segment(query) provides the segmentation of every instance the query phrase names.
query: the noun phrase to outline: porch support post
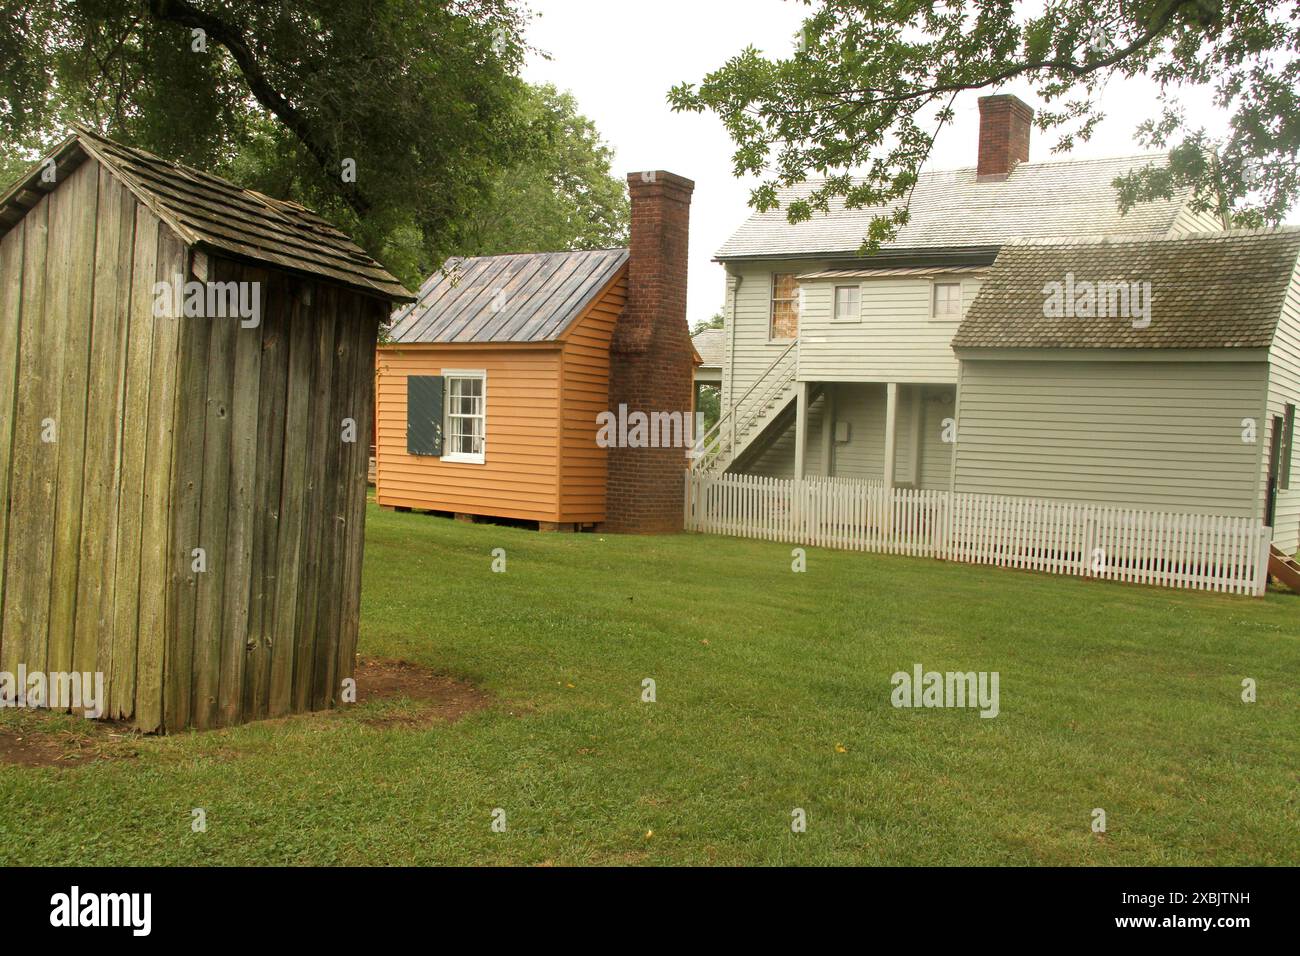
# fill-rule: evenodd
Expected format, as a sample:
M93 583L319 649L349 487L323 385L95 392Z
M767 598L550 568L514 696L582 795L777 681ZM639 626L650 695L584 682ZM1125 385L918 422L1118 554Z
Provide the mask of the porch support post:
M910 424L910 452L908 473L910 483L914 488L919 487L921 474L922 435L924 408L924 385L911 385L908 390L912 401Z
M735 348L737 299L742 280L740 275L731 273L728 267L727 287L730 310L730 321L725 323L728 339L726 362L719 387L720 417L730 414L730 446L723 445L724 434L720 427L717 439L719 446L725 447L730 456L734 456L736 445L735 385Z
M833 436L835 409L835 385L831 383L824 383L822 387L823 401L821 440L821 469L824 476L829 477L834 474L833 459Z
M886 410L884 448L883 479L886 488L893 489L896 464L898 389L898 384L894 382L887 383L886 394L887 399Z
M799 381L797 387L795 454L794 475L797 480L805 477L805 467L807 432L807 421L812 383L805 381Z

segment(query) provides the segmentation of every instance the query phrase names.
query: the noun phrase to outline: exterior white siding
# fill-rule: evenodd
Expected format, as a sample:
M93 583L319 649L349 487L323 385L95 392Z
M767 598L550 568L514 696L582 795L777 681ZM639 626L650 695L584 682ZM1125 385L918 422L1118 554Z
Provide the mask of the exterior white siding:
M899 277L845 280L819 279L805 281L799 352L799 378L813 381L939 383L957 383L958 364L950 345L962 317L979 290L980 278L965 273L947 277ZM949 318L932 318L933 282L960 282L962 289L962 314ZM852 284L860 289L860 318L856 321L834 321L834 288Z
M886 279L804 280L800 317L799 378L810 381L930 383L956 384L958 364L949 345L961 319L932 319L932 278L895 277ZM773 274L810 272L827 267L824 262L772 260L728 265L732 276L725 313L727 357L723 367L723 401L724 407L742 396L790 343L769 339ZM848 283L861 288L861 316L858 322L833 321L834 288ZM980 277L961 273L948 280L962 283L963 316L979 289Z
M774 260L754 263L733 263L728 266L732 279L729 283L727 308L725 312L728 354L723 369L722 403L725 408L740 400L746 391L781 354L789 342L773 342L769 339L772 281L772 275L779 273L801 273L824 267L824 263L816 261L797 261L787 262Z
M1166 510L1256 516L1263 514L1258 476L1261 442L1243 442L1242 419L1258 418L1264 408L1268 366L1262 362L1160 362L1013 360L964 360L960 386L954 491L1044 497Z
M1223 229L1224 225L1217 214L1209 211L1199 212L1193 212L1189 204L1184 204L1178 213L1167 235L1176 236L1199 232L1211 232Z
M1269 368L1267 420L1260 429L1262 448L1260 477L1261 498L1266 490L1269 443L1272 439L1271 425L1273 416L1282 416L1288 403L1300 406L1300 265L1290 285L1273 343L1269 353ZM1293 553L1300 549L1300 458L1292 448L1291 489L1279 491L1275 505L1274 542L1283 550Z

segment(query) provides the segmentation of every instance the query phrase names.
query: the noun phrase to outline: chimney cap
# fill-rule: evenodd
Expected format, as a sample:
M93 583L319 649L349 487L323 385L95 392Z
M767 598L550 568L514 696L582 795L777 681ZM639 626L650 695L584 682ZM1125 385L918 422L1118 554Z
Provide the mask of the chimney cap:
M695 185L694 181L674 173L663 170L647 170L627 173L627 181L630 188L637 188L655 185L663 185L672 186L687 192L692 192Z
M1012 109L1018 109L1032 116L1035 109L1013 94L1002 93L986 95L978 98L978 104L981 111L987 108L1005 106Z

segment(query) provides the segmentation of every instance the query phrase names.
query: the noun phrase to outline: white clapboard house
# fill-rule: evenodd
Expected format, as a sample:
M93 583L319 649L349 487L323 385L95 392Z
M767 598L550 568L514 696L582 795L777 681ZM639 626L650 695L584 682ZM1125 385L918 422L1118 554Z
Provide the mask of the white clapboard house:
M910 220L877 255L860 253L870 220L885 210L836 207L799 225L787 222L783 203L808 193L813 184L788 189L779 208L752 215L715 255L727 274L721 381L722 417L693 464L687 526L854 547L906 551L1075 573L1259 592L1271 542L1290 555L1300 547L1300 472L1292 483L1294 408L1300 401L1300 229L1230 230L1181 195L1119 211L1115 178L1162 156L1028 162L1030 107L1006 95L982 98L977 166L922 173L910 199Z

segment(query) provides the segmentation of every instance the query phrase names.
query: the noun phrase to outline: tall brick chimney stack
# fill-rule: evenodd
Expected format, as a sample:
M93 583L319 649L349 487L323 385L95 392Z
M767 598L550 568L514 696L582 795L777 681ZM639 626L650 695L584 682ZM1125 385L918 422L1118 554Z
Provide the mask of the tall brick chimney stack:
M689 209L694 182L663 170L628 174L631 209L630 247L627 303L614 331L611 348L610 407L616 414L620 404L626 404L628 412L676 413L689 420L692 405L693 351L686 315ZM612 531L642 533L682 531L686 449L681 447L609 448L605 529Z
M980 116L977 177L978 181L994 181L1004 179L1017 164L1028 161L1031 126L1034 110L1014 95L1002 94L982 97L978 100Z

